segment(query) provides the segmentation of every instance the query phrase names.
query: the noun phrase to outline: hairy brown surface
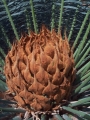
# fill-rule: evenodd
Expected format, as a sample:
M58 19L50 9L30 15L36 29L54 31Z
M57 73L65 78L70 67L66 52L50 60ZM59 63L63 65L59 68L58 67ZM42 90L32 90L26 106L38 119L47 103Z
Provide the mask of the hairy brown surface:
M72 50L70 47L66 35L64 41L61 36L62 35L58 35L54 30L52 32L48 30L44 25L42 29L39 34L31 33L30 36L26 35L21 37L20 41L17 42L13 44L12 48L7 55L5 61L5 67L4 69L7 81L7 84L9 88L10 92L14 92L15 94L14 98L18 103L19 106L26 108L26 106L30 109L34 111L46 111L51 110L62 102L63 99L68 99L72 87L72 83L74 80L75 76L75 72L73 54Z

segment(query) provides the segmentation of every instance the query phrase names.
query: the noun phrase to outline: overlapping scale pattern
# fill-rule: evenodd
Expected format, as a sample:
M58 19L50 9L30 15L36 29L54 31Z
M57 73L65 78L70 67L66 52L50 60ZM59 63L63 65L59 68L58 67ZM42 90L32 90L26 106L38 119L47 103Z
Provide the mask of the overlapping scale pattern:
M45 26L43 26L39 34L36 34L32 32L29 36L27 35L22 35L21 39L17 42L15 42L12 46L12 48L8 53L5 60L5 65L4 69L7 81L7 84L11 93L15 93L14 99L17 101L19 106L26 108L26 106L29 110L38 111L48 111L53 109L61 103L63 99L68 99L69 95L70 97L70 92L72 88L72 84L75 78L75 70L74 65L73 52L69 45L66 35L65 34L65 38L63 41L61 34L57 34L53 29L53 31L49 31Z

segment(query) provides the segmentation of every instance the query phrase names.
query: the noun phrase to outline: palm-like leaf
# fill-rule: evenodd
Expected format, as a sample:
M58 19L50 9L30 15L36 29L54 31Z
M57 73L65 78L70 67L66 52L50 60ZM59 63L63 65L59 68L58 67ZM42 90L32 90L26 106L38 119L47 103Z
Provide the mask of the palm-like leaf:
M11 44L15 38L19 39L20 35L23 31L26 32L30 33L30 30L34 30L37 34L42 24L44 24L49 27L50 30L51 28L51 31L54 27L58 33L61 28L62 32L65 28L66 29L68 36L68 40L71 42L74 49L74 56L76 65L77 73L76 79L74 83L75 88L72 92L71 100L65 105L61 107L65 112L61 116L56 114L57 115L53 115L53 118L55 118L58 120L71 120L75 118L79 120L89 120L90 118L90 107L89 109L90 103L90 98L89 96L90 92L89 88L90 88L90 48L90 20L89 22L90 16L90 4L89 0L87 2L83 2L78 0L49 0L51 1L45 0L40 0L42 1L36 0L13 0L15 1L7 0L4 0L0 1L0 39L0 75L0 90L3 95L3 91L7 91L7 87L5 83L5 77L3 73L4 59L7 53L11 46ZM9 116L14 116L17 112L21 113L25 112L25 110L17 109L15 109L16 105L16 103L11 102L0 99L0 108L1 112L0 119L6 118L5 119ZM44 120L48 119L46 115L42 115L40 120ZM22 118L18 117L16 117L11 120L17 119L15 120L19 120ZM31 120L33 118L31 118L27 120Z

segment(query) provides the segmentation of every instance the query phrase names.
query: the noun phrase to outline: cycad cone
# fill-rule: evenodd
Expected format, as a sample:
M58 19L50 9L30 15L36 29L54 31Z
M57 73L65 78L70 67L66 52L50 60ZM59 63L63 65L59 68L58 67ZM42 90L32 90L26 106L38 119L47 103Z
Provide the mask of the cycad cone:
M72 82L74 81L75 75L74 61L73 57L73 53L70 47L67 39L65 35L65 37L64 41L61 36L62 35L58 35L54 30L52 32L48 30L45 26L43 26L39 34L31 33L30 36L26 35L21 37L20 41L17 42L13 44L12 48L7 55L5 61L5 67L4 69L7 81L7 84L11 93L15 93L14 98L17 101L18 105L24 108L28 108L28 110L37 111L51 111L59 106L62 102L62 100L66 99L70 96L70 92L72 87Z

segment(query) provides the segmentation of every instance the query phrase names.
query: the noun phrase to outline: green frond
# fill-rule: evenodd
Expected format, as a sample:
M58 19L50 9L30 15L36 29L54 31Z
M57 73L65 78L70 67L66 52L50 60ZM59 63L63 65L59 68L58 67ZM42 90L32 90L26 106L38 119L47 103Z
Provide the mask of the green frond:
M85 35L84 35L82 40L78 48L77 54L76 54L75 59L76 65L78 60L79 61L80 58L79 55L83 48L86 41L86 39L89 33L90 29L90 22L85 33ZM90 48L88 48L89 50L90 52Z
M88 45L88 49L84 51L84 54L82 55L80 54L81 57L79 57L79 61L77 61L76 68L78 68L84 59L89 53L90 51L90 47Z
M41 120L45 120L49 118L46 117L48 116L43 114L41 116Z
M6 108L0 107L0 111L5 112L10 112L21 113L25 113L25 110L13 108Z
M6 0L2 0L3 3L5 7L6 11L8 15L8 17L12 27L17 40L19 40L19 38L15 25L13 21L9 10L7 5Z
M74 86L76 83L76 85L80 83L88 77L90 76L90 71L89 69L85 75L81 77L79 73L76 77L76 80L74 82Z
M31 24L29 18L28 11L26 10L25 9L26 21L27 26L28 34L30 34L31 26Z
M88 62L84 65L77 71L77 75L81 78L86 74L87 71L87 74L89 69L90 69L90 61Z
M81 89L78 94L80 94L88 90L89 90L90 86L90 84L86 83L89 84L85 86L81 88Z
M53 3L52 7L52 11L51 24L51 32L53 28L54 30L55 26L54 23L55 25L55 18L54 20L55 12L55 5L53 1L52 5Z
M90 15L90 11L89 9L85 17L83 22L82 23L80 30L74 42L73 47L75 48L77 43L79 39L83 29L89 16ZM89 28L88 27L88 29L89 29Z
M63 106L62 108L67 111L74 114L75 115L79 116L81 118L85 118L83 119L89 120L90 118L90 114L88 114L85 112L73 109L69 107Z
M33 2L34 1L30 0L30 4L32 15L34 28L35 33L39 32L38 31L36 19L35 13L34 9Z
M85 97L87 98L79 99L79 100L74 102L74 103L69 104L68 107L74 107L82 105L85 103L89 102L90 101L90 97Z
M72 35L74 28L74 26L76 22L76 16L79 10L78 10L80 6L81 5L78 5L76 11L75 10L75 15L74 15L71 27L69 33L69 34L68 38L69 42Z
M6 55L3 49L1 48L0 47L0 52L5 58Z
M66 120L73 120L65 114L63 114L63 118Z
M74 48L74 54L76 73L76 78L73 84L74 89L72 91L71 96L69 100L65 105L59 107L65 112L58 114L54 114L50 116L47 114L41 114L41 120L75 120L73 119L82 120L89 120L90 118L90 107L89 109L90 103L90 52L90 20L89 22L90 16L90 7L85 7L85 3L83 6L83 1L77 0L76 1L72 0L56 0L51 0L49 1L45 0L41 1L37 0L24 0L18 1L20 0L11 1L3 0L1 1L0 2L0 50L1 55L0 56L0 92L2 93L8 90L6 83L6 79L3 73L4 65L4 60L8 50L11 48L11 44L12 44L15 38L15 36L18 41L20 34L24 32L22 31L28 32L28 34L30 34L30 30L34 30L36 34L38 32L41 24L46 24L51 30L54 29L59 33L61 29L62 33L66 27L69 42L72 43L72 47ZM4 118L8 120L9 120L9 116L13 116L11 120L22 120L22 118L17 114L22 113L26 116L26 111L22 109L18 109L15 102L11 100L7 100L0 98L0 120ZM27 120L32 120L34 119L31 115ZM88 0L87 5L90 6L90 1ZM47 20L50 19L49 21Z
M81 82L77 88L73 91L73 95L78 94L82 87L83 87L89 82L90 78L90 77L88 77L83 81Z
M62 21L62 16L63 12L64 0L61 0L61 4L60 13L58 26L58 34L60 32Z
M8 46L8 48L11 48L11 44L9 39L7 35L5 30L1 24L0 23L0 27L5 38L6 42ZM3 54L3 53L2 52L2 54Z
M6 83L1 80L0 81L0 91L3 92L7 90L7 86Z

